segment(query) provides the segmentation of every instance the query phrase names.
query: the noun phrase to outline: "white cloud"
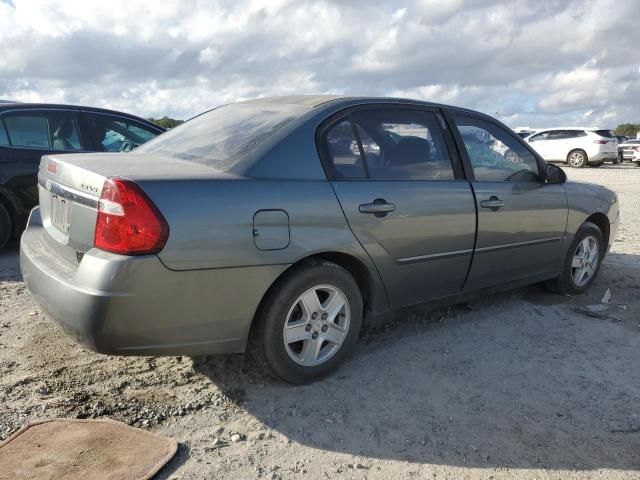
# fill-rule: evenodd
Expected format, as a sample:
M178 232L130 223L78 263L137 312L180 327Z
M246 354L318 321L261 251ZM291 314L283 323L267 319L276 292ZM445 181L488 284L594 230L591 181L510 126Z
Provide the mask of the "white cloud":
M640 58L630 38L619 33L634 31L636 7L634 0L621 0L613 7L605 0L550 0L546 2L482 0L415 0L407 2L355 0L346 3L339 0L274 0L216 1L186 0L89 2L85 0L0 0L0 98L77 103L115 108L146 116L167 114L184 118L224 102L265 95L304 93L334 93L413 97L460 105L498 115L507 122L535 126L605 121L609 126L640 119Z

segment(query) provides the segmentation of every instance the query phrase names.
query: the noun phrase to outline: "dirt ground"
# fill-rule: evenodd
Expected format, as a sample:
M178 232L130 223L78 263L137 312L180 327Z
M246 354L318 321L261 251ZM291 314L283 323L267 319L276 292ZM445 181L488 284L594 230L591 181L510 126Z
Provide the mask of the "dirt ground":
M566 169L570 178L607 185L619 194L623 222L615 244L589 294L564 298L534 285L439 312L415 311L382 329L365 332L350 360L330 379L307 387L290 387L266 378L244 355L201 358L121 358L98 355L78 346L47 321L31 300L21 280L16 246L0 255L0 441L29 421L52 417L113 418L170 436L180 441L179 454L157 478L164 479L500 479L505 478L640 479L640 168L606 165L598 169ZM584 308L599 303L608 288L612 294L611 304L595 314Z

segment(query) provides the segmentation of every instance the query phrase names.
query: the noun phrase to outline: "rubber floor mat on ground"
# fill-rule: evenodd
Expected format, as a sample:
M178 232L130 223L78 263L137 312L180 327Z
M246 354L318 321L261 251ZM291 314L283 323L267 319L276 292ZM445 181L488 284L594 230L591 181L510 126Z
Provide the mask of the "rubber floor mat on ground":
M0 480L54 480L149 480L165 465L170 461L177 451L177 441L111 420L88 420L54 419L27 425L0 444Z

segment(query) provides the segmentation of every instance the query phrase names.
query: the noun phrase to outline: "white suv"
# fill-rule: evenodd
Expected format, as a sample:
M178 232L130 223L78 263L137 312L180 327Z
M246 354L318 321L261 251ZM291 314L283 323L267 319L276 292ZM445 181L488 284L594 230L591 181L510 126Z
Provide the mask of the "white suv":
M610 130L594 128L553 128L539 131L525 139L546 161L563 161L574 167L599 166L608 160L615 161L617 157L617 141Z

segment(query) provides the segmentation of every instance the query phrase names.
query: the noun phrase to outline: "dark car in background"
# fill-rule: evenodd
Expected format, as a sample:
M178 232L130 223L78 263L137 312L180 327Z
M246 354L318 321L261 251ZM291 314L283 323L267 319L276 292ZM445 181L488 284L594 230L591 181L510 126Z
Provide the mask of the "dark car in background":
M96 152L111 152L128 151L164 132L162 127L141 118L124 113L96 108L63 105L2 102L0 106L0 249L4 247L10 238L19 234L25 226L28 213L38 202L37 179L38 166L43 155L55 153Z

